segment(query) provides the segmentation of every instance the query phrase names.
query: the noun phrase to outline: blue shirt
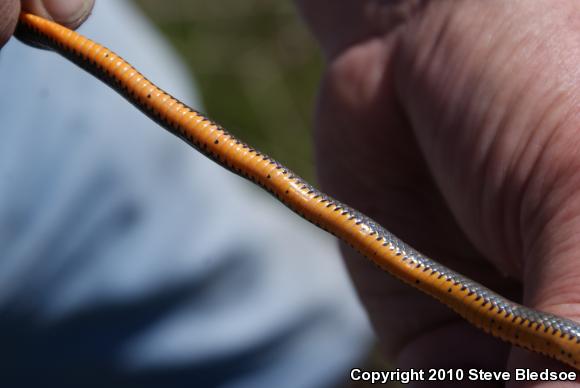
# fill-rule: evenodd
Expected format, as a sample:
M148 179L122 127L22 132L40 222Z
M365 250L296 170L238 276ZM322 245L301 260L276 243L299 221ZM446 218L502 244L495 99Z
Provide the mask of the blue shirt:
M1 386L59 386L124 386L320 387L346 380L350 369L367 350L371 333L345 274L334 241L254 187L211 162L156 125L104 85L55 54L27 47L13 39L0 53L0 302ZM158 85L194 107L200 107L182 65L137 10L125 1L101 0L81 32L121 54Z

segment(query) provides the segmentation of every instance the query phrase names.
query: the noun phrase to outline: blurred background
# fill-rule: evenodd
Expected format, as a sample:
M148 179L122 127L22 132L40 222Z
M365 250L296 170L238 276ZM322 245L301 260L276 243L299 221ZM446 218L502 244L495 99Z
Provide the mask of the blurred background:
M240 0L201 1L175 0L161 2L154 0L133 0L154 24L155 24L181 57L197 83L199 96L203 104L203 111L233 133L286 165L310 182L316 182L312 142L313 114L316 101L317 88L322 70L322 59L315 42L298 15L292 1ZM376 345L369 353L362 367L368 370L385 370L389 368ZM344 381L344 387L366 387L372 384L363 382Z
M198 85L205 112L216 121L251 144L280 160L308 181L314 179L311 133L312 114L321 67L321 58L312 38L298 17L291 1L239 0L202 1L176 0L162 2L154 0L136 0L137 4L157 26L178 52L189 68Z
M289 211L261 190L224 170L167 133L107 87L47 50L34 50L13 39L0 51L0 118L0 183L0 325L1 361L10 367L0 370L0 387L35 387L48 381L61 388L82 386L163 387L217 386L230 388L281 387L361 387L348 379L351 367L372 370L387 369L372 346L373 336L340 260L335 240ZM296 13L291 0L280 2L223 0L209 1L97 0L92 17L82 27L81 32L118 52L169 92L189 102L236 135L279 160L315 184L311 134L315 101L322 63L317 47ZM168 46L144 19L141 9L178 53L195 82L188 78Z

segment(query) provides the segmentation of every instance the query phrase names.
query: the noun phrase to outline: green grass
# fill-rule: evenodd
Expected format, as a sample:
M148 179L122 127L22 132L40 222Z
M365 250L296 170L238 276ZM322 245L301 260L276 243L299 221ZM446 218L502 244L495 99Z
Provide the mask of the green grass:
M291 1L241 0L175 0L169 1L147 0L135 0L180 54L198 83L205 111L210 117L244 140L283 163L308 180L312 180L314 175L311 135L312 131L312 114L321 67L321 58L314 41L297 15Z

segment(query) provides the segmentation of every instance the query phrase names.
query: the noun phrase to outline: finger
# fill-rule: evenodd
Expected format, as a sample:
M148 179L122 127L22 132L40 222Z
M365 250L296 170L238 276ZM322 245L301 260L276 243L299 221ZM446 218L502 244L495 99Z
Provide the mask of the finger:
M580 323L580 267L577 262L580 251L578 236L580 228L580 188L579 184L580 174L576 172L580 164L580 159L571 143L577 124L570 125L569 133L561 135L560 140L555 139L544 148L545 157L552 161L549 168L540 164L536 172L536 176L561 176L562 178L551 185L549 194L544 199L536 215L533 225L542 225L528 231L525 255L527 259L525 263L524 282L524 303L539 310L562 316ZM513 350L508 363L511 368L525 367L537 370L547 369L558 371L558 365L544 358L521 351ZM574 355L568 354L571 360ZM561 341L571 340L566 338Z
M89 16L94 4L94 0L22 0L22 9L24 10L57 22L70 28L77 28Z
M410 1L352 0L337 2L333 0L296 0L296 3L308 25L319 42L323 51L327 58L335 57L342 51L356 43L392 30L396 25L405 20L413 13L420 3L416 1Z
M0 47L2 47L11 36L13 34L16 24L18 20L18 16L20 9L20 5L19 1L15 0L6 0L0 2Z
M509 366L508 370L512 372L512 377L506 386L508 388L578 388L578 384L574 378L574 372L577 377L579 373L555 360L547 359L543 356L525 350L520 348L513 348L509 358ZM552 381L537 381L538 377L533 377L529 374L525 375L528 370L540 373L547 371L551 373L553 377Z
M430 173L421 156L420 151L394 99L389 59L392 55L385 54L386 46L372 40L365 44L361 43L343 53L332 62L327 73L320 93L317 124L317 146L320 182L331 195L356 207L423 252L433 257L446 260L445 264L457 269L496 289L503 289L502 280L492 268L484 263L462 234L430 177ZM343 246L349 271L380 338L387 356L397 360L398 368L455 367L467 365L489 365L491 369L499 369L505 365L509 348L500 342L485 336L458 319L450 310L400 282L392 279L352 251ZM491 360L487 354L495 354Z
M518 7L504 8L505 2L464 2L465 8L454 6L453 11L440 20L444 28L435 38L437 43L428 43L424 54L413 50L413 61L426 64L410 77L398 77L397 80L420 79L414 89L407 84L400 89L419 140L436 178L457 218L478 248L502 270L522 279L524 286L524 305L580 322L580 269L578 265L580 217L580 166L577 101L580 94L578 87L577 59L580 55L576 27L561 22L563 16L578 15L577 3L560 3L560 9L538 7L539 3L518 2ZM548 359L532 357L526 351L512 351L509 362L510 369L523 366L553 368ZM425 44L427 34L416 33L405 37ZM534 343L536 350L548 352L547 345ZM497 34L481 40L487 30ZM566 60L560 60L558 52L567 52ZM423 32L431 25L422 24ZM545 37L558 37L546 42ZM532 31L543 31L535 36Z

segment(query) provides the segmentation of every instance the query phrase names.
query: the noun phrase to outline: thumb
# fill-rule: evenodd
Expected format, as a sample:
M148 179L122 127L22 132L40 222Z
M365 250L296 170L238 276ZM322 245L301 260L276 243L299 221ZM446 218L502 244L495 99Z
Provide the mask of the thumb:
M553 145L554 150L546 149L547 153L558 152L563 162L553 164L553 176L560 176L549 188L536 213L536 218L524 232L524 255L525 259L523 272L524 304L536 309L564 317L580 323L580 176L579 169L573 166L580 167L580 157L576 152L572 152L569 139L573 139L572 133L570 136L563 136L559 148L557 143ZM539 371L547 369L554 372L558 371L571 370L558 363L536 354L519 349L513 348L510 354L508 365L509 369L524 368ZM544 387L551 383L527 381L521 386L536 387Z
M429 19L432 24L418 23L418 33L405 35L407 45L402 47L400 58L404 59L398 88L421 148L436 181L459 224L479 251L503 273L521 281L524 305L580 322L580 267L577 260L580 249L580 156L579 108L580 87L578 30L569 17L580 15L580 8L575 1L541 2L465 2L439 13L442 17ZM556 371L560 365L525 351L512 350L509 367L548 367Z
M20 11L30 12L48 19L53 20L70 28L76 28L89 16L94 4L94 0L24 0L20 1L16 0L4 0L0 2L0 48L4 45L13 34L18 20L18 15Z
M71 28L76 28L89 16L94 4L94 0L22 0L22 10L33 13L37 15L57 22Z
M20 10L19 3L17 0L9 0L5 1L0 1L0 47L2 47L10 37L13 33L17 23L19 10Z

